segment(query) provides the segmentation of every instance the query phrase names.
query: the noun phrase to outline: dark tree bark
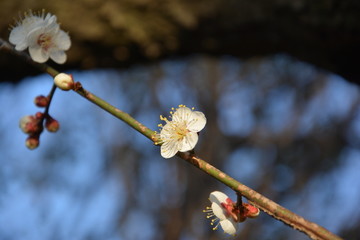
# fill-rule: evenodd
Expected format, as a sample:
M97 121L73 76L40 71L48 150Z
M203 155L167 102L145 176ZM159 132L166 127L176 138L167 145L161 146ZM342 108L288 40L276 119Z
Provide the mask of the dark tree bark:
M68 54L70 59L59 69L119 68L128 67L134 64L150 62L173 57L186 56L194 54L230 55L244 59L282 53L288 54L296 58L310 63L325 70L338 74L352 82L360 84L360 69L358 65L358 57L360 53L360 2L356 0L320 0L316 1L306 0L275 0L271 1L259 0L226 1L216 0L197 1L175 0L134 1L96 0L70 1L72 0L52 1L39 0L35 6L30 0L23 1L5 0L0 3L0 13L3 20L0 24L1 37L7 40L9 24L13 23L12 19L17 17L19 12L29 9L46 9L57 16L64 30L70 32L73 44ZM37 74L36 70L8 54L0 53L0 61L1 81L17 81L28 75Z

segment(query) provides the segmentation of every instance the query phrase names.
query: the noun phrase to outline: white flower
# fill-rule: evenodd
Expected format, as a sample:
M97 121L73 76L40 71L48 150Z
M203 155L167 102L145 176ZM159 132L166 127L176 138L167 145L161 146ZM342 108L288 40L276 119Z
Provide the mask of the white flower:
M10 42L15 45L15 50L22 51L29 47L29 52L32 59L36 62L42 63L47 61L49 57L56 62L60 64L64 63L66 60L66 55L64 51L68 50L70 48L71 44L70 38L67 33L60 29L59 25L56 21L56 16L52 15L49 13L44 17L44 13L35 15L30 11L24 15L24 19L20 20L17 24L11 31L9 38Z
M159 135L162 142L161 149L161 156L165 158L170 158L174 156L178 151L185 152L193 149L198 141L198 132L204 128L206 124L206 118L203 113L198 111L194 111L187 107L183 105L179 105L178 109L171 109L176 111L175 112L171 111L171 121L164 117L160 116L160 119L166 122L165 126L160 125L158 126L162 128Z
M234 206L236 205L227 195L223 193L218 191L213 191L215 192L210 193L209 200L212 202L211 207L208 207L203 211L207 213L207 218L212 218L211 225L216 224L212 230L216 230L218 227L220 225L224 232L231 235L235 235L237 231L237 223L238 219L236 216L237 208Z

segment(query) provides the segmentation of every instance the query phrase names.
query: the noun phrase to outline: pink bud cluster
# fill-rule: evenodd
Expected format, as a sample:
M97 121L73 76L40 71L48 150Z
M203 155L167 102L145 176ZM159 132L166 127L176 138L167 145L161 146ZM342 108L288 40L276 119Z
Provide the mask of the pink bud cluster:
M24 133L28 135L27 140L26 138L25 145L30 149L34 149L38 147L40 142L40 136L44 128L50 132L57 132L60 126L58 121L52 117L47 113L38 112L33 115L29 115L25 116L20 119L19 126ZM48 107L49 103L49 98L41 95L35 98L34 101L35 105L39 107Z

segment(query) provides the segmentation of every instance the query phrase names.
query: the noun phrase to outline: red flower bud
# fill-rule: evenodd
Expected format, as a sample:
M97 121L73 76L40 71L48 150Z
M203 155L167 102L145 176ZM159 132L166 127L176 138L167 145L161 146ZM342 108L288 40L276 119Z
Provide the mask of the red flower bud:
M39 133L42 131L42 127L39 123L39 120L37 119L33 116L27 115L29 116L25 116L20 119L19 126L24 133L28 134L32 134Z
M243 203L243 205L244 217L255 218L259 215L260 211L259 208L256 207L252 205L247 203Z
M46 129L50 132L57 132L60 126L59 122L55 119L49 116L46 118L45 125Z
M39 135L32 135L27 138L25 143L26 147L27 147L32 150L33 149L37 148L39 145Z
M39 120L40 120L44 117L44 113L40 112L38 112L35 114L35 118Z
M34 100L35 105L39 107L44 107L48 106L49 102L49 98L42 95L38 95L40 96L37 96Z

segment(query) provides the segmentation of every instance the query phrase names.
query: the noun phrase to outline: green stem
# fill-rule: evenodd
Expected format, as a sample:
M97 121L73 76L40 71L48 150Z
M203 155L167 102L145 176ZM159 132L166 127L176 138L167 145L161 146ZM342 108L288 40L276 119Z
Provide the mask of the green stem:
M114 116L119 119L123 121L136 130L151 140L155 143L159 142L158 141L156 132L153 131L142 124L135 119L131 117L128 113L124 112L108 103L102 99L91 93L83 88L81 84L77 82L76 81L74 91L101 108Z
M178 156L229 187L249 200L252 204L273 217L298 230L303 232L313 239L326 240L340 240L341 238L322 227L312 222L306 220L302 217L281 206L257 192L232 178L223 172L190 152L178 152L177 155ZM128 114L115 107L83 88L81 84L78 81L75 85L74 91L91 102L108 112L117 118L123 121L136 130L151 140L156 144L158 144L159 140L156 133L139 122ZM59 73L59 72L45 64L34 63L28 55L22 52L15 51L13 47L0 38L0 48L11 52L23 58L36 67L54 77Z

